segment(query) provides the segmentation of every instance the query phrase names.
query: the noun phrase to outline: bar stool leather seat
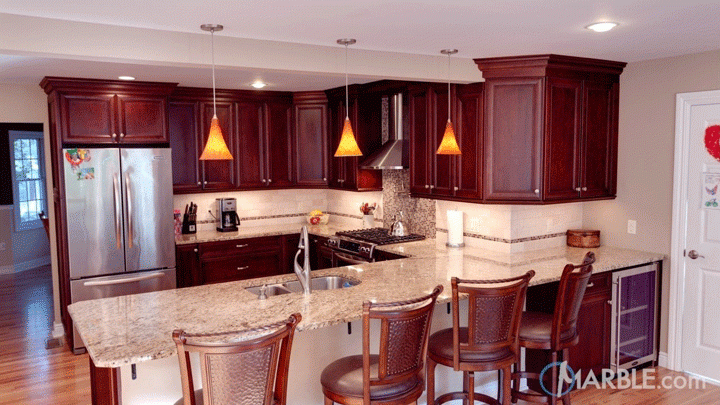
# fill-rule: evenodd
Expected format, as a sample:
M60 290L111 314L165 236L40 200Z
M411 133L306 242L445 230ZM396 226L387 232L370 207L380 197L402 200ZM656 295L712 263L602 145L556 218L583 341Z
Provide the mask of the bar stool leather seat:
M321 383L324 388L335 393L348 397L357 397L360 401L363 397L363 360L362 355L355 355L342 358L333 362L324 369L321 375ZM390 384L370 386L370 395L373 400L382 400L390 397L401 396L415 389L423 384L423 380L413 375L413 378L399 381ZM378 378L379 355L370 355L370 378Z
M428 348L428 351L432 353L437 360L446 360L437 362L452 368L453 356L453 332L452 327L438 331L431 335ZM508 361L514 364L515 353L508 347L504 347L494 351L482 352L478 352L460 351L460 362L501 362ZM468 342L468 332L467 328L463 327L459 329L459 340L462 342Z
M523 343L532 342L538 345L544 345L543 349L550 349L551 345L551 337L553 314L547 313L528 311L523 312L519 333L520 345L523 346ZM563 345L573 345L577 343L572 341L578 340L578 336L575 327L561 332L560 336L560 340Z

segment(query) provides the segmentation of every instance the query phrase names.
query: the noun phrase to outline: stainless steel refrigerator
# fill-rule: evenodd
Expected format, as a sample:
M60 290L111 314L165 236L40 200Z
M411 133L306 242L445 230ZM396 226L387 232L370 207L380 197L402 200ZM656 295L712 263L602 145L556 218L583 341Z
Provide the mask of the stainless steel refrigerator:
M69 259L69 270L71 282L71 302L176 288L171 153L169 148L151 149L119 148L69 148L63 149ZM74 329L74 352L83 352L84 345Z

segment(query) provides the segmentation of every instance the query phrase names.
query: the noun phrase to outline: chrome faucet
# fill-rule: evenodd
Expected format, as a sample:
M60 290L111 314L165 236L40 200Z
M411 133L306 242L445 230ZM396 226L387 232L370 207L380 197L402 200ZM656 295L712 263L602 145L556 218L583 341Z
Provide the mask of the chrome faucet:
M298 246L299 250L297 252L294 259L294 271L303 289L303 295L310 295L311 291L310 282L310 270L311 272L310 263L309 240L308 230L306 226L303 226L301 230L300 240ZM304 257L303 266L301 267L298 262L298 257L302 252L304 252Z

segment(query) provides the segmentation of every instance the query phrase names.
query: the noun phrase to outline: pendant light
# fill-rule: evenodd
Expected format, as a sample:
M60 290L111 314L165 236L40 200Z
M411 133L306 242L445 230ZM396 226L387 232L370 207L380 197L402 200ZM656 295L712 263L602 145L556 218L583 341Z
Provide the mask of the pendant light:
M199 160L232 160L233 158L223 137L216 113L215 76L214 47L214 32L223 30L223 25L203 24L200 29L211 32L212 55L213 101L213 116L211 123L207 142Z
M455 137L454 130L451 120L451 94L450 87L451 89L450 78L450 55L457 53L458 49L445 49L440 52L448 56L448 68L447 72L448 80L448 119L443 137L436 153L438 154L451 155L460 155L461 153Z
M336 157L343 157L362 156L362 153L358 145L354 136L349 118L349 107L348 84L348 60L347 58L348 46L356 43L356 39L338 39L337 43L345 46L345 74L346 102L345 107L346 111L346 115L339 145L334 155Z

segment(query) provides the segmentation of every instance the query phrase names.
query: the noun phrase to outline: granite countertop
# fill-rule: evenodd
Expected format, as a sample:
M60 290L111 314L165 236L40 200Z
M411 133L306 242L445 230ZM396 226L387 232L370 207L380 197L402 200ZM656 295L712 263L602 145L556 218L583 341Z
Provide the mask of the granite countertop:
M304 316L298 327L299 332L360 319L364 300L391 301L408 299L430 292L435 285L442 284L445 289L438 302L450 302L450 279L454 276L473 279L505 278L520 275L531 269L537 272L530 285L546 283L558 280L565 263L580 263L587 250L593 250L597 257L594 273L662 260L664 255L609 247L586 249L562 247L523 253L507 254L472 248L449 248L434 238L422 241L383 246L382 250L409 256L403 259L315 271L312 276L339 275L360 280L360 284L350 288L314 292L308 297L298 294L285 294L261 300L243 288L273 282L295 280L294 274L117 297L75 303L69 306L69 311L95 365L99 367L113 367L172 356L177 352L170 335L175 328L197 333L215 333L250 328L285 319L290 313L299 312ZM326 235L335 234L332 225L311 229L312 233ZM283 225L283 230L266 229L265 232L288 233L288 227ZM238 237L264 236L249 231ZM200 232L195 242L206 239Z

